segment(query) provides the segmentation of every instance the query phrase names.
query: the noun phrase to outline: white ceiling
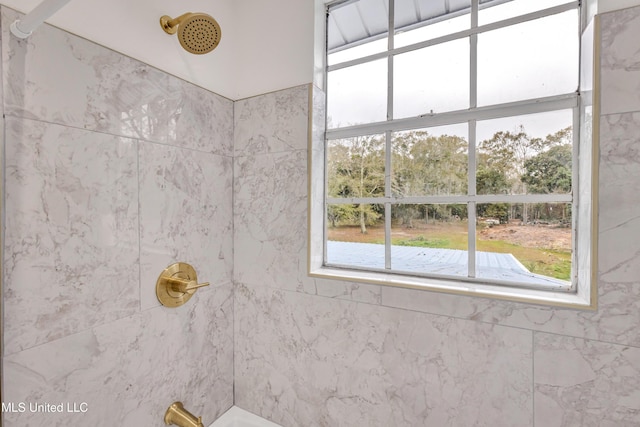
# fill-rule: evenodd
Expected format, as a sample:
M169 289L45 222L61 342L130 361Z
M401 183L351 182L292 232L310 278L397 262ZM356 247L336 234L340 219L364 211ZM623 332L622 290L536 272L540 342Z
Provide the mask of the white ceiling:
M72 0L46 22L151 65L231 99L237 99L311 82L313 77L313 2L308 0L180 0ZM160 28L159 19L162 15L177 16L186 12L202 12L213 16L221 26L222 36L220 44L213 52L203 55L193 55L183 50L176 37L167 34ZM30 12L42 0L0 0L2 4L24 13Z

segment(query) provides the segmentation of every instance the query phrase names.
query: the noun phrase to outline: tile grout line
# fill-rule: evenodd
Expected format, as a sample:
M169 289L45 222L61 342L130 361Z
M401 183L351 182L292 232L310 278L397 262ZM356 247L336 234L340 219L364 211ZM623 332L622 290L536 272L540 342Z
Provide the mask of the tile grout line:
M236 101L233 101L232 114L231 163L231 230L232 238L231 259L232 269L231 274L232 294L231 292L232 300L232 363L232 406L236 406L236 320L237 310L236 295L235 272L236 267L235 262L236 241L235 228L235 214L236 184L235 178L236 170L236 154L235 149L236 127Z
M504 324L482 320L477 320L459 316L436 313L386 305L383 303L373 303L345 298L334 297L309 293L300 291L280 288L272 286L265 286L270 290L302 295L309 297L315 297L352 303L369 305L370 306L377 306L393 310L399 310L423 314L433 316L443 317L490 325L530 332L540 334L545 334L568 338L601 343L605 344L635 348L640 349L640 345L616 342L600 339L559 333L533 329L524 327ZM263 286L259 284L246 284L249 286ZM234 286L236 285L234 280Z
M198 153L213 155L234 159L233 153L215 152L169 143L151 139L146 139L135 136L112 133L107 131L95 129L80 127L74 124L62 123L47 120L40 118L33 118L20 115L16 115L9 113L5 113L5 117L12 120L23 120L30 121L82 131L90 133L93 133L110 136L116 138L122 138L139 142L140 143L147 143L191 151Z
M537 426L536 425L535 416L536 411L535 408L535 354L536 350L535 345L535 339L536 331L532 331L531 337L532 343L532 356L531 361L532 383L531 387L532 399L532 423L533 427Z
M141 230L141 219L140 221L141 213L141 171L140 164L141 150L142 146L139 140L137 140L136 154L137 168L137 194L138 210L137 214L138 232L138 300L139 312L141 313L144 311L142 305L142 279L141 252L142 248L141 239L142 235Z

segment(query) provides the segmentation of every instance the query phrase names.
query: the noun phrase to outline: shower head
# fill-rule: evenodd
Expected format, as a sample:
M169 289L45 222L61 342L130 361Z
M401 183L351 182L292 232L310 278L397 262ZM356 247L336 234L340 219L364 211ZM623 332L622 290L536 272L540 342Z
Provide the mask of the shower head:
M188 12L174 19L164 14L160 19L160 24L165 32L169 34L173 34L178 33L178 38L183 48L189 52L195 54L205 54L210 52L218 46L221 38L221 28L215 19L209 15L202 13L192 13Z

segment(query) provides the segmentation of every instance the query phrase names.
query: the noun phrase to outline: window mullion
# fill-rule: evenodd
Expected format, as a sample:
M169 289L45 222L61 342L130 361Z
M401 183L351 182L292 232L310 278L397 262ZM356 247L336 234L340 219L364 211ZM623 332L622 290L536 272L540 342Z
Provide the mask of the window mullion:
M580 184L580 179L579 175L580 167L580 159L579 155L582 148L580 142L582 137L581 132L581 113L584 107L581 101L578 107L574 108L573 112L572 147L572 179L571 184L572 204L572 261L571 283L577 283L577 271L576 266L578 266L578 239L579 221L583 220L578 213L582 202L580 195L582 191Z
M472 0L471 5L471 27L472 33L469 37L470 47L470 108L474 110L477 106L477 59L478 55L477 48L478 37L475 31L478 25L478 20L479 0ZM476 277L476 203L472 201L467 204L468 234L468 276L471 278ZM468 194L472 197L476 195L476 120L469 120L468 125Z
M333 197L327 197L327 204L381 204L385 203L398 204L459 204L468 202L485 203L572 203L573 197L571 193L542 193L540 194L522 194L518 195L508 194L482 195L471 196L467 195L435 196L390 197L345 197L341 198Z
M388 0L389 4L388 29L388 49L387 64L388 68L387 81L387 120L389 121L393 120L393 56L391 53L394 48L394 35L395 21L394 23L395 9L394 0Z
M388 200L392 198L391 181L393 167L392 162L391 131L387 131L385 134L386 143L385 156L385 194L387 201L384 205L385 209L385 269L391 269L391 204Z
M477 203L471 200L467 205L468 233L468 276L471 278L476 277L476 207ZM477 162L476 153L476 120L471 120L468 125L469 136L468 169L468 192L470 199L474 199L476 195L476 166Z
M327 129L326 133L327 139L335 139L382 133L388 130L399 131L461 123L471 120L489 120L497 118L530 114L573 108L578 105L578 93L569 93L568 94L556 95L548 97L480 107L473 109L466 109L442 113L434 115L426 114L420 116L398 119L391 121L384 121Z
M391 138L392 132L388 129L385 133L385 196L388 198L392 197L391 186L392 166L392 147ZM394 60L393 54L389 54L387 58L388 73L387 78L387 120L392 121L394 116L393 109L393 102L394 92L393 90ZM385 229L385 269L391 269L391 203L385 203ZM388 52L392 52L394 48L395 22L395 0L388 0L389 9L388 24Z
M391 261L391 215L392 207L391 203L385 203L384 208L385 206L385 269L389 270L392 268Z
M477 47L478 35L474 33L469 36L470 38L470 108L472 109L477 107ZM471 15L471 25L472 31L477 28L478 22L478 0L472 0Z
M468 205L467 219L468 221L468 277L472 278L476 277L476 210L476 202L469 202Z

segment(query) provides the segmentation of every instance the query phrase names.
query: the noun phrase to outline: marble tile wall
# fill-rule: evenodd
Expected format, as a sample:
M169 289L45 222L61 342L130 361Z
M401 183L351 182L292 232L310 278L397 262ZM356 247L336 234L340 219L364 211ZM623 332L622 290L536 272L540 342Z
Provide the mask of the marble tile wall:
M46 403L87 402L89 411L83 414L4 413L6 426L129 425L160 426L167 404L179 399L206 420L212 420L233 403L287 426L473 426L640 426L640 302L638 220L640 169L637 146L640 127L637 68L640 59L635 41L640 39L640 7L602 15L601 61L602 114L600 121L599 311L583 312L306 277L308 131L316 134L321 118L322 92L304 85L234 103L82 39L43 25L27 42L8 37L8 24L16 17L13 11L2 7L2 84L6 152L4 277L5 295L4 401ZM158 306L152 290L158 272L175 259L193 260L202 278L214 285L198 292L188 305L172 311Z
M17 13L2 6L2 83L5 137L4 335L4 402L34 404L87 403L87 413L53 413L31 412L3 414L5 426L64 426L73 425L162 426L166 407L178 399L209 423L233 404L233 284L232 186L233 102L73 35L45 25L24 41L10 36L8 28ZM212 287L199 290L186 306L175 309L161 308L154 294L157 275L174 261L192 262L202 281L211 281Z
M236 349L236 405L255 411L285 426L357 426L378 427L474 425L513 426L530 425L532 416L531 383L532 332L524 330L343 300L339 300L257 286L238 285L236 305L239 334Z
M307 200L307 139L289 140L310 130L315 135L323 95L315 88L310 95L301 87L236 102L235 109L234 241L235 321L235 404L289 427L303 426L538 426L640 426L640 270L640 221L636 212L640 201L640 92L638 71L640 62L640 7L604 14L601 18L601 84L599 214L598 311L569 310L396 288L306 278ZM291 105L280 105L278 100L287 99ZM272 115L265 119L265 104ZM312 114L310 121L300 110Z

